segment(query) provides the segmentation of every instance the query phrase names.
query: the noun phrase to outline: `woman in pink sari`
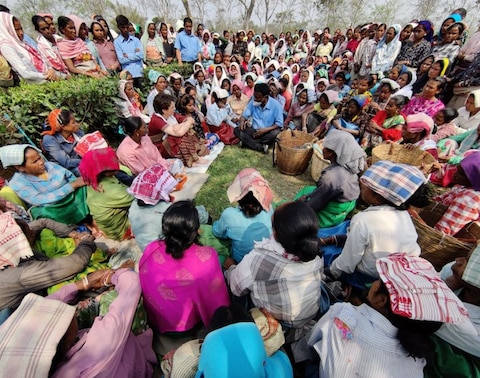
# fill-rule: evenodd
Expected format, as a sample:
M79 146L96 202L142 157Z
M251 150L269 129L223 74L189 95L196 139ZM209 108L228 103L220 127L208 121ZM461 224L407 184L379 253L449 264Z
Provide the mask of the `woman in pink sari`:
M78 38L76 28L74 22L69 18L61 15L58 19L58 26L59 30L65 38L58 40L58 49L70 73L75 74L82 74L88 76L97 78L106 76L106 72L102 70L95 60L87 45L82 39Z
M140 281L144 298L144 304L150 324L154 330L161 333L172 332L187 332L194 329L199 325L209 326L215 311L222 306L230 306L228 293L217 253L213 248L196 244L199 227L198 212L191 201L180 201L171 205L166 211L162 220L162 227L165 240L157 240L147 245L139 264Z

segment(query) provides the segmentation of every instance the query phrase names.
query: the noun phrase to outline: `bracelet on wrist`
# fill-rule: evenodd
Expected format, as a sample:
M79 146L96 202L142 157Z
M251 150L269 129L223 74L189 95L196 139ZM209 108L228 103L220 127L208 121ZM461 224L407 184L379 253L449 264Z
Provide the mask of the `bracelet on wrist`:
M86 291L89 289L89 283L88 278L89 277L85 276L82 278L83 290Z

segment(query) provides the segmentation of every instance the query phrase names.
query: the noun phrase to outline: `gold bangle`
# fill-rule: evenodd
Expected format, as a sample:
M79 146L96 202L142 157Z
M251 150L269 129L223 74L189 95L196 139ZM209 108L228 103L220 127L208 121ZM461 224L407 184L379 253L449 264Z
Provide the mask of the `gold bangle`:
M88 278L89 277L85 276L82 278L82 282L84 291L87 291L89 288L89 283Z

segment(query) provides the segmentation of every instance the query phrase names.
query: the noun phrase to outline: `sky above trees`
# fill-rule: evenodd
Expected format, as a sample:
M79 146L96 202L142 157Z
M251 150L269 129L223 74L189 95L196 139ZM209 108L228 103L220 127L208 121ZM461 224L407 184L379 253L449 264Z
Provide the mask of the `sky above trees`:
M143 26L146 20L155 17L173 24L178 19L183 19L188 13L196 24L201 21L208 29L213 30L248 28L276 33L300 28L321 29L326 26L343 29L347 27L371 21L384 22L389 25L393 23L405 24L414 18L431 20L438 28L444 18L448 16L450 11L463 6L468 12L466 22L471 29L477 29L477 21L480 14L479 7L480 0L462 0L458 1L444 0L369 0L313 0L276 0L120 0L82 0L73 2L64 0L7 0L4 4L11 8L12 12L23 22L24 26L28 28L31 16L37 12L48 11L56 16L70 14L75 14L86 19L95 14L101 14L111 23L117 14L124 14L132 21Z

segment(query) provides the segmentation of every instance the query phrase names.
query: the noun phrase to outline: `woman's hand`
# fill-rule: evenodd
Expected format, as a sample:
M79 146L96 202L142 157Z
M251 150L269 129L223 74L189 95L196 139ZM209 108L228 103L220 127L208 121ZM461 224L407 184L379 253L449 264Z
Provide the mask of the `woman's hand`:
M87 185L83 178L80 177L70 183L73 188L76 189L77 189L86 185Z
M228 270L232 265L236 265L236 264L235 260L231 257L228 257L224 262L222 266L225 270Z
M54 81L58 80L58 78L54 70L51 67L46 73L46 80L50 81Z

